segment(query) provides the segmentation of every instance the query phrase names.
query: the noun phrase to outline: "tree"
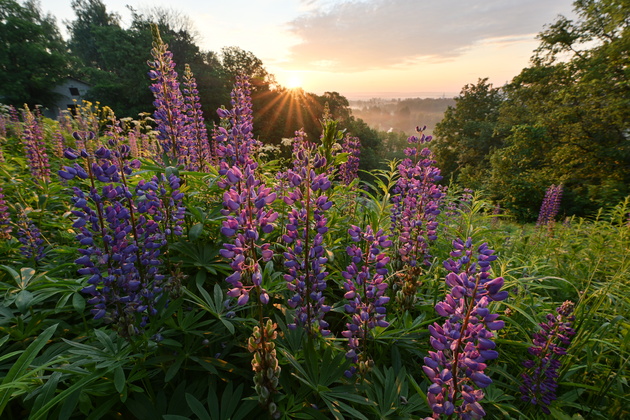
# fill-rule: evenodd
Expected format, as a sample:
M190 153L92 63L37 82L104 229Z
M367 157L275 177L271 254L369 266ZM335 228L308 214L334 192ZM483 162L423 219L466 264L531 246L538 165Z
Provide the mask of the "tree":
M220 55L223 69L227 77L226 80L230 87L234 84L237 75L244 74L250 78L250 82L255 93L269 90L271 84L275 84L275 79L265 68L262 61L251 52L243 50L238 47L232 46L222 48Z
M38 105L51 106L54 102L55 96L51 89L60 82L68 75L68 59L65 49L65 44L60 35L54 19L51 15L42 16L38 3L31 0L27 1L22 5L12 0L0 0L0 68L0 102L22 107L25 103L31 106Z
M177 71L182 74L185 63L189 65L196 79L203 112L207 121L214 119L218 123L216 111L220 106L229 103L229 95L233 82L226 84L226 75L218 55L214 52L202 51L197 44L198 34L189 18L176 10L154 7L143 13L132 10L133 21L131 29L138 36L147 37L148 45L147 54L151 47L150 24L157 23L161 37L173 54L173 58L177 66Z
M120 18L116 14L108 13L105 4L100 0L72 0L71 5L76 16L76 19L68 24L67 28L70 34L70 39L68 45L74 56L78 57L84 65L92 67L101 68L107 67L112 64L107 61L99 51L103 41L98 35L98 28L111 28L120 29Z
M158 24L163 41L167 43L177 65L177 69L181 74L185 64L189 64L196 78L202 102L202 108L208 119L216 116L216 109L229 100L229 90L225 88L225 77L220 63L215 54L202 52L196 44L196 34L190 22L185 16L168 9L154 8L143 14L130 8L133 20L129 29L120 28L118 16L110 14L101 0L74 0L72 4L77 18L67 26L71 34L70 46L72 51L81 61L77 74L93 85L86 99L100 102L111 107L118 115L131 116L152 110L153 96L149 89L150 81L147 76L148 68L146 62L150 57L152 42L150 26L154 21Z
M347 129L347 133L360 139L361 145L360 166L360 170L365 171L370 171L374 169L383 168L383 161L384 155L383 144L383 140L379 135L378 131L371 128L361 119L351 117L341 126ZM365 177L364 172L359 175Z
M92 85L85 99L99 102L110 107L120 116L133 116L151 109L152 96L148 88L149 81L146 75L148 68L145 61L150 58L151 40L150 34L132 29L122 29L118 15L108 12L104 3L100 0L73 0L72 5L76 18L66 26L71 36L68 44L72 53L78 60L75 70L76 75Z
M265 143L279 144L283 138L292 138L297 130L302 129L311 141L315 141L321 134L321 125L320 121L324 108L320 101L320 97L312 93L305 92L301 89L286 89L280 86L265 92L262 92L254 96L254 133Z
M500 89L494 88L487 78L478 81L475 85L469 84L464 87L459 96L455 100L455 106L448 107L441 122L437 124L434 132L435 140L432 145L437 164L441 169L445 179L453 178L464 186L476 188L480 187L487 176L490 152L502 146L502 138L495 136L495 128L503 98Z
M342 124L350 121L351 112L347 98L337 92L326 92L320 97L320 101L323 107L327 103L331 114L334 119L340 121Z
M540 203L525 203L511 200L512 194L501 178L512 178L520 172L538 173L540 191L532 197L542 194L548 185L562 183L566 187L562 205L569 214L585 215L600 207L617 202L630 193L630 88L628 76L630 72L630 32L627 27L630 20L630 4L620 0L581 0L575 2L579 20L575 22L561 17L540 34L541 43L532 60L532 65L525 69L504 88L506 99L501 108L497 131L504 132L507 149L499 152L493 160L494 167L490 188L493 197L514 203L516 210L537 207ZM545 146L537 149L528 147L522 133L533 128L544 132ZM518 145L534 155L524 156L515 149ZM534 135L528 142L536 142Z

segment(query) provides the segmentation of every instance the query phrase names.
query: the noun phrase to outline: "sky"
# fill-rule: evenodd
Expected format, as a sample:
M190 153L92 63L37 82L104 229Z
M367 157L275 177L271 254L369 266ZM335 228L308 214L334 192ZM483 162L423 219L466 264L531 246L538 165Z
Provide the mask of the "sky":
M560 15L574 18L572 0L229 0L151 0L102 0L109 12L118 12L124 27L131 19L127 5L141 12L155 6L176 11L189 17L199 35L198 44L202 49L218 52L224 47L237 46L261 59L267 69L284 87L301 87L306 91L321 94L326 91L336 91L350 99L377 97L425 97L456 96L466 84L473 84L486 76L496 87L507 83L527 65L538 44L535 36ZM42 10L55 16L63 34L65 22L75 19L70 0L42 0Z

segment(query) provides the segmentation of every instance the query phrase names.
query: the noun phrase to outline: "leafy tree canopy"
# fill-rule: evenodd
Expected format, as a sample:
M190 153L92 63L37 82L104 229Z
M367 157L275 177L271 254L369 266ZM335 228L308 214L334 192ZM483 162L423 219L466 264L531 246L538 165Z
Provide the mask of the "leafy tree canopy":
M56 25L54 17L50 15L42 15L37 1L29 0L22 4L12 0L0 0L0 68L0 102L20 106L27 104L31 106L36 104L49 105L54 102L55 97L49 88L62 81L68 74L68 59L65 49L65 45Z
M573 21L561 16L539 34L540 44L531 61L531 65L500 90L492 89L483 79L475 86L465 87L455 107L447 111L444 120L437 127L436 155L445 170L465 185L486 189L494 199L524 219L534 218L545 190L551 184L564 184L563 211L567 214L588 214L603 206L620 200L629 194L630 176L630 47L630 4L623 0L578 0L574 4L578 19Z
M483 184L484 179L487 175L489 158L490 153L502 144L501 138L495 135L495 128L503 99L500 89L493 87L487 79L481 79L475 84L468 84L462 90L459 97L455 99L455 106L448 106L443 119L436 127L434 132L436 139L433 146L436 159L446 179L453 178L467 187L478 187Z

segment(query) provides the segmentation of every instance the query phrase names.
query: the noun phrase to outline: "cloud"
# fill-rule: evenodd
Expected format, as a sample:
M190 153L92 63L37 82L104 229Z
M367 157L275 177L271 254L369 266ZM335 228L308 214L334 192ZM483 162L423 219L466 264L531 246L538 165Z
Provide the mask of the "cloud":
M310 5L320 5L290 22L289 29L302 41L290 49L290 65L304 64L319 67L323 70L353 72L378 68L403 66L424 59L443 61L460 55L477 45L495 39L531 39L561 13L567 15L571 10L572 0L527 0L399 0L329 1L302 0Z

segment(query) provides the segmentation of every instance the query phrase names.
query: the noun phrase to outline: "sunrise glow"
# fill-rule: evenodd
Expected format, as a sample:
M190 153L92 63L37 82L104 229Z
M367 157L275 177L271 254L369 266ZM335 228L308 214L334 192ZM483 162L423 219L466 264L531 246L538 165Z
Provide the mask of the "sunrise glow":
M292 75L288 78L286 88L293 89L302 87L302 80L299 76L295 75Z

